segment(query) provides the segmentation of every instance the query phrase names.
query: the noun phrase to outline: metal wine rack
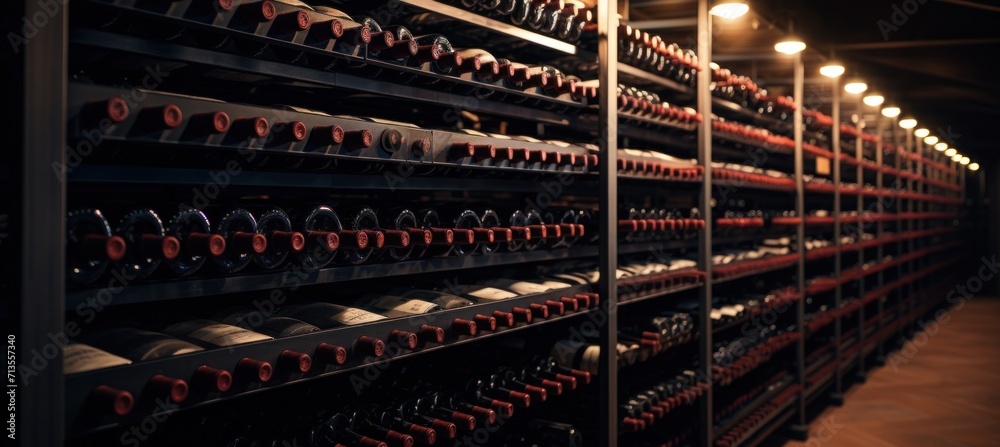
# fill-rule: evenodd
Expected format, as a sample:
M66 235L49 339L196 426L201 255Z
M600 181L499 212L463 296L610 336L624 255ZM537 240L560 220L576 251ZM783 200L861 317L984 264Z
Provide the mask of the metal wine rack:
M448 159L443 151L458 138L492 143L494 139L438 130L400 129L428 137L430 151L418 155L407 149L392 153L374 147L366 153L315 151L292 144L258 148L273 163L247 169L231 183L237 187L333 191L390 189L380 175L324 170L327 163L416 163L430 170L393 187L420 194L450 189L483 192L545 193L544 180L559 175L573 177L567 193L596 198L601 213L598 245L454 258L436 258L353 266L337 265L304 274L300 284L322 284L558 260L596 259L601 276L598 284L437 313L439 323L588 292L600 297L599 305L473 337L456 335L399 355L407 358L559 320L597 313L614 316L600 327L602 353L617 352L619 289L615 275L620 257L656 252L695 252L702 282L681 284L631 299L621 304L665 302L674 294L698 295L698 373L712 377L713 338L736 326L711 328L713 286L724 287L752 278L774 280L776 275L795 278L794 320L798 329L789 381L755 399L722 423L713 423L713 388L699 398L696 445L712 445L724 432L781 395L789 395L739 441L752 446L791 421L791 431L804 434L806 406L825 392L839 401L850 381L863 377L872 360L882 362L891 341L912 328L915 320L938 304L940 282L929 274L954 265L955 216L962 214L965 176L952 162L884 119L876 126L879 138L893 141L866 149L863 138L841 135L839 86L834 88L833 127L807 131L802 123L803 71L801 58L795 58L796 111L788 121L765 115L711 94L709 69L700 70L695 89L618 61L616 2L598 1L597 30L588 44L572 44L441 2L430 0L398 0L401 21L416 14L433 14L470 30L470 42L533 63L551 63L575 75L589 74L601 84L595 101L509 88L365 57L363 46L346 53L311 41L306 31L282 34L267 27L229 26L237 8L212 22L183 13L200 1L89 0L64 4L24 1L8 17L50 17L17 52L17 85L23 87L20 145L6 178L18 191L10 225L15 236L8 288L17 299L8 318L19 320L17 348L22 365L67 331L66 312L86 304L100 288L67 288L64 274L67 201L71 191L84 186L190 186L206 183L209 167L176 165L145 152L130 162L75 160L67 145L82 138L74 120L81 106L122 89L101 84L124 73L139 74L149 63L169 65L172 78L190 84L190 94L226 93L266 86L278 94L255 93L255 103L280 104L291 95L308 107L333 99L360 102L376 99L387 107L471 110L547 136L570 136L597 149L580 153L580 164L517 166ZM348 347L362 334L386 339L393 329L411 328L396 319L64 377L59 354L19 384L19 435L24 445L50 446L146 417L140 408L126 418L95 417L84 410L90 389L106 383L140 395L145 379L159 373L181 377L197 365L226 366L245 356L271 358L285 348L310 353L319 341ZM661 198L680 193L696 203L706 224L694 240L622 242L615 210L625 194ZM714 177L712 161L737 161L753 143L712 133L712 114L794 138L794 150L772 155L794 182L794 188ZM184 278L132 284L114 295L114 306L272 289L285 285L285 272L260 272L230 277ZM712 208L720 188L795 209L801 221L762 232L717 236ZM703 114L704 122L690 127L665 125L617 111L615 88L620 83L654 90ZM714 275L713 257L724 245L754 242L778 235L797 235L797 249L782 262L756 265L734 274ZM699 179L659 178L617 169L619 144L683 153L698 160ZM615 358L602 354L599 365L600 435L590 445L619 446L618 370ZM105 136L105 144L129 152L183 150L206 155L226 151L226 145L162 135L139 146L124 127ZM115 28L129 22L186 27L229 44L216 49L163 41ZM250 393L279 392L283 385L351 371L380 360L372 357L289 378L271 385L240 388L171 410L182 411ZM697 53L705 66L711 59L709 0L698 0L692 14L697 16ZM806 157L833 158L830 187L806 182ZM823 289L806 284L831 272L833 278L871 260L889 263ZM832 321L807 332L806 301L829 306L821 314ZM834 245L821 254L804 250L806 234L831 234ZM808 208L830 207L832 218L815 229L804 216ZM874 222L855 218L847 230L843 212L878 212ZM820 143L829 156L803 151L804 135ZM268 48L262 58L231 49ZM297 115L310 126L333 119ZM521 146L553 151L548 143L522 142ZM92 17L118 17L106 26L95 26ZM393 129L393 124L363 123L373 130ZM461 93L468 88L485 89L481 98ZM859 236L854 244L840 244L842 235ZM295 62L302 58L321 61L325 67ZM859 240L865 229L875 237L871 243ZM196 108L196 99L170 99ZM815 335L833 329L828 343ZM845 296L847 286L856 287L858 297ZM900 180L891 189L886 179ZM236 7L250 0L231 0ZM890 253L899 261L882 260Z

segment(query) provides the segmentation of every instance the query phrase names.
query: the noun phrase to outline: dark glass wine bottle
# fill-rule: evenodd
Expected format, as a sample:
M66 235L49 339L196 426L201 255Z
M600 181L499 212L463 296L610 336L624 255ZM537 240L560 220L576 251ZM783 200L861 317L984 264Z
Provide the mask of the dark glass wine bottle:
M121 261L127 253L127 243L121 236L113 236L110 226L104 216L99 210L91 209L84 209L70 212L67 219L67 232L66 243L67 249L66 260L68 281L75 284L85 284L97 280L104 272L111 261Z
M343 222L345 229L351 232L360 232L367 235L366 246L362 247L346 243L352 239L346 237L357 233L341 232L341 245L340 256L347 262L354 264L360 264L366 262L371 256L374 250L383 248L386 242L384 233L379 230L378 216L372 208L363 207L347 211L347 220Z
M337 214L332 208L326 206L318 206L310 211L296 222L301 224L301 231L305 235L306 243L305 249L297 253L300 265L307 271L313 271L324 267L330 263L335 257L337 250L340 246L340 232L344 229Z
M267 237L257 232L257 223L252 214L244 209L234 209L220 216L215 232L226 239L226 250L224 254L213 259L221 272L228 274L237 272L249 265L255 255L263 253L267 250Z
M218 234L212 234L210 222L201 211L193 209L179 211L168 223L165 234L174 237L180 241L180 254L173 259L166 259L165 264L176 274L180 276L187 276L197 271L210 258L221 256L226 252L226 239Z
M93 345L130 359L134 361L146 361L203 351L202 347L162 333L127 327L89 332L80 338Z
M273 270L282 267L287 261L291 255L303 252L306 247L306 238L302 233L293 230L292 222L286 213L279 209L275 208L266 211L259 216L257 231L267 237L267 246L264 252L255 255L254 259L258 266L267 270Z
M227 324L243 328L276 338L287 337L311 333L321 330L315 326L293 318L268 315L253 309L240 306L226 309L215 314L211 319Z

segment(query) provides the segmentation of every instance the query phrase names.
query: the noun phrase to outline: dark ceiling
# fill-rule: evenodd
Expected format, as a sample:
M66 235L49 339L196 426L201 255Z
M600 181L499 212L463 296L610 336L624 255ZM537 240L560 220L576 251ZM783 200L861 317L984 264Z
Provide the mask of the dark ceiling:
M997 125L1000 121L1000 9L999 1L929 0L750 0L751 14L730 22L716 18L713 36L713 60L735 72L752 76L762 85L782 94L791 94L791 65L788 58L774 52L773 43L790 27L810 45L803 57L806 64L806 104L829 112L830 83L819 76L818 69L832 52L848 66L848 74L857 74L899 107L937 135L949 139L952 146L976 160L988 161L1000 155ZM694 0L631 0L629 18L631 22L691 17L696 9ZM691 27L657 30L691 46L693 31Z

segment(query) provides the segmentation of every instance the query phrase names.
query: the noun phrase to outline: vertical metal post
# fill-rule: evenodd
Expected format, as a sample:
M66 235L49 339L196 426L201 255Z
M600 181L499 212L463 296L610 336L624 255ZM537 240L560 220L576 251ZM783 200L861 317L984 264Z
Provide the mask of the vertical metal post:
M913 129L906 129L905 136L905 147L896 151L896 168L902 172L902 154L912 152L914 141ZM910 302L906 293L906 287L901 287L896 290L898 305L897 317L901 317L909 311L909 304ZM902 201L897 201L895 209L897 214L896 225L896 229L897 233L904 230L903 220L898 216L905 211L902 205ZM900 257L903 253L904 242L901 240L896 243L896 257ZM913 180L909 178L904 182L898 179L901 185L905 184L907 191L912 190ZM907 219L905 227L906 231L912 231L914 227L913 219ZM902 264L897 264L897 278L902 278L904 275L904 269ZM896 335L901 339L906 325L900 325ZM911 164L907 163L907 172L909 172Z
M617 98L617 26L617 0L600 0L598 4L598 40L599 90L600 99L599 112L599 163L601 167L599 177L600 188L599 205L601 212L600 240L602 244L599 257L599 292L602 298L600 309L606 317L606 323L600 330L601 353L598 368L600 383L600 446L616 447L618 443L618 407L617 388L618 384L617 347L617 286L616 275L618 259L617 208L617 148L618 123L616 102Z
M17 244L18 261L13 262L18 270L18 304L9 303L18 314L10 313L20 324L16 344L18 365L28 366L32 360L29 353L42 353L47 363L43 368L34 367L34 376L23 377L18 374L17 388L7 387L17 393L17 438L24 446L62 447L65 429L62 345L53 341L65 338L64 323L65 308L64 247L66 201L65 172L53 172L53 166L65 166L67 69L67 4L52 11L42 2L28 0L24 2L23 18L48 17L47 26L39 26L34 36L20 48L23 65L19 66L24 88L21 92L22 122L21 172L13 175L20 180L19 208L12 217L12 230L20 237L7 243Z
M705 284L700 288L699 316L700 320L699 355L699 373L711 386L700 399L699 414L698 445L713 445L714 436L713 429L714 417L713 405L714 386L711 382L712 372L712 328L710 316L711 308L713 275L712 270L712 235L713 231L712 204L712 151L711 126L712 106L709 86L711 82L711 72L707 66L698 73L696 98L698 111L706 118L699 126L697 138L698 150L698 162L704 173L699 199L699 208L706 222L706 226L699 236L698 266L705 274ZM698 0L697 54L702 62L707 65L711 60L712 39L711 20L709 13L709 0Z
M796 326L800 336L797 342L796 353L796 375L802 391L798 394L797 405L797 426L795 430L807 435L806 414L806 398L805 391L806 387L805 366L805 334L804 319L806 295L805 282L806 255L805 250L805 199L804 176L803 129L804 68L801 53L795 53L794 58L794 76L793 95L795 103L795 109L793 117L793 128L795 148L794 157L794 171L796 187L796 212L800 219L797 228L797 248L799 255L797 274L797 286L800 296L796 306Z
M878 168L876 172L876 185L877 189L882 190L884 186L884 175L881 169L884 161L884 150L885 146L883 143L883 129L887 120L883 117L878 117L878 133L879 139L876 145L876 164ZM890 198L880 197L876 204L876 213L878 213L878 218L876 222L876 238L882 238L884 230L884 223L881 217L885 210L885 201ZM877 315L879 319L876 323L876 333L879 333L883 328L881 315L884 310L884 302L882 297L877 297ZM876 339L877 351L876 360L880 365L884 360L884 349L881 340ZM884 283L884 271L879 271L876 276L877 285L874 290L880 289ZM884 255L884 246L880 244L876 248L876 260L881 261Z
M864 118L864 105L862 95L859 94L857 98L858 121L856 125L857 134L855 152L855 156L859 163L856 168L856 177L859 187L863 187L865 182L863 164L864 157L863 144L863 134L865 125ZM858 315L857 319L858 323L858 361L857 370L859 379L863 380L865 372L863 350L864 352L864 334L865 310L863 305L858 309ZM858 299L863 299L864 295L864 288L865 280L863 276L857 280ZM859 215L864 212L864 196L860 193L857 197L857 211ZM860 220L856 228L856 240L860 242L864 231L864 225ZM863 265L865 258L865 253L863 249L859 251L858 259L859 265Z
M914 149L914 154L920 157L916 157L915 173L922 175L929 175L931 172L924 174L923 152L923 140L917 140ZM910 282L907 287L907 297L914 306L919 305L921 300L916 298L917 290L923 290L923 287L918 288L916 282ZM925 203L910 198L907 209L911 212L923 212ZM919 177L913 181L913 192L920 193L924 192L924 183L920 179L924 177ZM915 261L907 262L908 272L912 273L916 271L915 266L920 265ZM910 228L916 228L921 229L925 228L923 221L916 222L911 221ZM918 248L917 242L912 238L909 242L910 252L914 252ZM922 237L918 247L922 249L924 244ZM912 331L913 325L910 325Z
M841 113L841 84L840 77L835 77L831 79L833 84L832 99L832 117L833 123L831 131L831 141L833 153L833 176L834 188L833 203L834 225L834 242L837 248L835 256L834 271L834 278L838 279L837 285L835 289L835 309L841 309L843 297L843 290L839 280L842 268L842 248L841 241L842 237L841 220L841 184L842 180L841 163L841 137L840 133ZM842 319L838 316L834 322L835 359L836 363L835 386L833 400L837 402L842 402L843 390L842 371L841 367Z

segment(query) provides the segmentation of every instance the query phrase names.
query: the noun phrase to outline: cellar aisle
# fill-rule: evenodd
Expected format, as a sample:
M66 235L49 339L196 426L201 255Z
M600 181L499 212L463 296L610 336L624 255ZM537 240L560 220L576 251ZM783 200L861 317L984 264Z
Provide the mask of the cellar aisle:
M899 362L895 371L891 362L869 373L867 383L852 388L845 397L845 405L840 408L830 407L811 423L809 442L787 442L784 447L861 447L991 447L997 445L996 428L1000 426L1000 347L1000 298L975 298L960 309L953 309L949 314L951 320L941 326L939 332L932 336L908 358L906 363Z

